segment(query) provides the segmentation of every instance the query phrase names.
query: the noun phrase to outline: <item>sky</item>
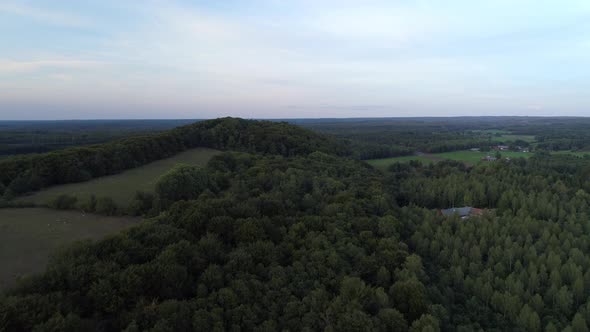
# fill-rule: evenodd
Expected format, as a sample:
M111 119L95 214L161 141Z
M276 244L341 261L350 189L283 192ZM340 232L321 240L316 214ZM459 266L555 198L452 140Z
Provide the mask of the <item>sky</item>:
M183 1L179 0L40 0L34 1L0 0L0 119L211 118L222 116L236 116L248 118L294 118L505 115L590 116L590 0L510 0L479 1L465 0L428 1L268 0Z

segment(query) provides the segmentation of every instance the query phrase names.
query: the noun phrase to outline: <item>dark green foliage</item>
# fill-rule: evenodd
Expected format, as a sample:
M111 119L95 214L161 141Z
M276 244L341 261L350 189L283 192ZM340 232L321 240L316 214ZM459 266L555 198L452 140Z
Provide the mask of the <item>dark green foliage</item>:
M143 191L137 191L133 199L128 208L128 213L135 216L146 215L151 211L154 206L155 195L151 193L141 192Z
M114 215L118 213L118 208L116 204L112 198L108 197L101 197L96 200L96 202L94 212L104 215Z
M215 185L209 177L208 172L200 167L180 164L176 166L161 177L156 184L156 192L160 199L170 202L195 199L206 189L215 189Z
M75 196L64 194L58 196L49 203L49 207L56 209L66 210L68 209L72 209L76 207L77 199Z
M82 211L90 213L96 211L97 200L95 195L93 194L80 201L79 206L78 206Z
M386 280L376 281L381 266L393 272L404 265L409 249L396 235L395 217L384 215L380 231L376 216L385 214L392 208L378 182L379 173L361 163L317 152L304 157L258 156L233 153L215 157L204 171L220 181L218 192L209 190L190 201L181 201L174 204L160 217L115 237L96 243L81 244L58 256L45 274L34 283L22 286L2 303L9 305L6 324L12 324L13 330L28 329L50 321L58 307L63 316L71 314L94 323L95 328L123 330L169 329L173 330L218 329L226 330L238 326L245 330L310 329L356 330L396 328L403 331L412 322L395 308L388 289L398 280L394 273ZM100 211L103 199L99 198L95 207ZM181 167L180 172L188 171L189 176L195 170ZM52 299L56 291L60 299ZM28 310L17 309L26 304Z

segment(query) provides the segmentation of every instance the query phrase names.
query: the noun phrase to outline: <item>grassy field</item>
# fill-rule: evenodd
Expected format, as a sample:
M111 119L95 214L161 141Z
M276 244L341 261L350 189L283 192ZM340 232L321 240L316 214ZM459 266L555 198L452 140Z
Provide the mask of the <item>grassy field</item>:
M61 246L82 239L96 239L101 238L108 234L112 234L139 222L139 218L121 217L108 217L81 213L76 211L60 211L41 208L25 208L23 209L0 209L0 267L0 291L14 284L18 277L43 271L48 261L49 255Z
M485 152L477 152L466 150L468 151L457 151L434 154L434 155L444 159L448 159L452 160L461 161L470 164L475 164L488 155L493 156L495 155L495 151ZM533 155L532 153L528 153L509 151L502 151L500 155L504 158L506 157L513 158L518 158L520 157L527 158Z
M155 184L160 176L177 164L182 163L202 166L206 164L212 157L221 152L216 150L200 148L185 151L173 157L161 160L114 175L97 178L86 182L68 184L51 187L18 199L20 202L30 202L40 205L46 204L56 197L62 194L67 194L76 196L80 200L93 194L99 197L104 196L108 196L114 199L118 206L123 207L128 206L136 191L142 191L149 192L154 190Z
M531 135L521 135L503 134L502 136L498 137L494 136L492 137L492 141L498 142L513 141L520 140L531 143L535 142L535 136Z
M494 156L496 151L484 152L477 152L466 150L461 151L457 151L424 155L416 156L418 155L411 156L395 157L379 159L366 160L369 164L379 169L385 170L392 164L398 162L408 162L411 160L418 160L424 163L431 163L440 160L454 160L463 162L471 165L475 164L488 155ZM533 155L532 153L528 153L508 151L501 152L502 157L516 158L521 157L527 158Z

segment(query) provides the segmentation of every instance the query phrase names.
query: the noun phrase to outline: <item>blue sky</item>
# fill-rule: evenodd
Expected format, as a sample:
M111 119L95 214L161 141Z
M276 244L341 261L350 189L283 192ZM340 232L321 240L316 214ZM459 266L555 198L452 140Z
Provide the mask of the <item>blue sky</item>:
M202 1L46 0L30 1L0 0L0 119L185 118L207 118L230 115L252 118L322 117L505 115L553 115L590 116L590 0L538 1L390 1L306 0Z

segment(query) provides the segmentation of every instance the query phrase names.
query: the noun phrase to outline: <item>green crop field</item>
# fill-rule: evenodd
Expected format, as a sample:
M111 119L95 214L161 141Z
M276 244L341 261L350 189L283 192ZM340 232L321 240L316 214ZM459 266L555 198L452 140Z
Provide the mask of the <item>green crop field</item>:
M93 194L99 197L107 196L113 198L119 207L127 207L132 199L136 191L142 191L149 192L154 190L155 184L161 175L179 163L183 163L193 165L204 166L212 157L221 152L216 150L203 148L198 148L185 151L173 157L153 162L149 164L117 174L93 179L85 182L68 184L51 187L18 199L19 202L31 202L38 205L45 205L56 197L62 194L67 194L76 196L81 200Z
M18 277L43 271L48 261L50 254L59 247L77 240L88 239L99 239L108 234L112 234L139 222L140 218L122 217L108 217L82 213L75 211L60 211L41 208L28 208L18 209L9 208L0 210L0 267L0 291L15 283Z
M478 163L483 158L489 155L494 156L496 151L484 152L478 152L466 150L458 151L431 154L397 157L385 158L381 159L365 160L371 165L379 169L385 170L392 164L398 162L408 162L411 160L418 160L424 163L430 163L442 160L454 160L463 162L472 165ZM527 158L533 155L532 153L517 152L511 151L502 151L501 153L502 157L516 158L520 157Z

